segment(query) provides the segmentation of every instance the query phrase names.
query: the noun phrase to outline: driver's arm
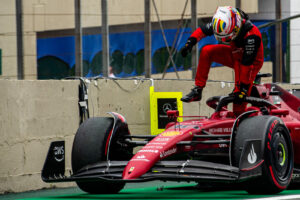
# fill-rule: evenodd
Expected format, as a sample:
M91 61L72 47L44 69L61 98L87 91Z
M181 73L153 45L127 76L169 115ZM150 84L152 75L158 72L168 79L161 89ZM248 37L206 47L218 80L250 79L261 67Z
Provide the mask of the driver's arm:
M201 40L203 38L207 36L209 36L213 35L213 32L212 23L208 23L204 25L200 25L200 27L195 30L191 35L190 38L194 38L198 41L197 42Z
M208 23L204 25L202 25L194 31L188 39L186 43L181 52L182 56L185 57L186 57L189 52L191 52L192 49L195 44L203 38L207 36L209 36L213 35L213 32L212 23Z

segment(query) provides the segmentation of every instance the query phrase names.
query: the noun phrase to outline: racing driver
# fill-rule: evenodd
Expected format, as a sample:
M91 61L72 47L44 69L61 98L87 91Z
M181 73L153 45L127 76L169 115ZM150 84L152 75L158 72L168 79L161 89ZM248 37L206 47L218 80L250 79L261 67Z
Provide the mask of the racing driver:
M250 95L252 85L256 75L260 71L264 60L262 38L259 29L250 22L248 15L241 10L230 6L225 6L223 7L218 7L213 17L211 22L199 27L191 34L181 52L182 56L186 57L196 43L200 41L204 37L213 35L220 42L219 44L207 45L202 48L197 69L195 80L195 86L190 93L185 96L181 99L184 102L200 101L202 96L202 91L206 84L210 67L212 62L216 62L234 69L235 75L235 87L232 94L235 98L235 102L241 103L245 96Z

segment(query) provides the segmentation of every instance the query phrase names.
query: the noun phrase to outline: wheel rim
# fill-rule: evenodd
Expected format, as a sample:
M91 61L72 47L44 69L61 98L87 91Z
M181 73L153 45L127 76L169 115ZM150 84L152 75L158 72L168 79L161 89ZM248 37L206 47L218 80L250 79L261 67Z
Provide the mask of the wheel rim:
M273 137L273 144L272 157L273 162L272 167L273 165L274 172L277 176L279 180L284 181L288 179L289 177L289 151L287 145L286 139L285 138L281 132L276 132Z

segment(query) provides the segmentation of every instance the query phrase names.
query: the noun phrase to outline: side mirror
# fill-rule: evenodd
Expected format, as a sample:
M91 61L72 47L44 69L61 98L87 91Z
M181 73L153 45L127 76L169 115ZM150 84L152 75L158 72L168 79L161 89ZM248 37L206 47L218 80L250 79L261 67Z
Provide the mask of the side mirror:
M177 110L168 110L167 113L167 115L170 120L177 121L177 119L179 115L179 111Z

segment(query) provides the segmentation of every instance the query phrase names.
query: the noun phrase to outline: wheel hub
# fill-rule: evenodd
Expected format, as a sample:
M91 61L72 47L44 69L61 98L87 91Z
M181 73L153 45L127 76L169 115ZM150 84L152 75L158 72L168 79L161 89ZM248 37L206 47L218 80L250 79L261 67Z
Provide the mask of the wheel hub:
M286 158L286 154L284 146L281 142L278 147L277 154L277 158L280 166L283 166L285 164Z
M279 178L283 178L285 177L288 170L288 161L287 163L288 157L288 152L285 140L283 135L279 132L277 132L274 136L273 156L275 163L274 161L275 172L278 176Z

